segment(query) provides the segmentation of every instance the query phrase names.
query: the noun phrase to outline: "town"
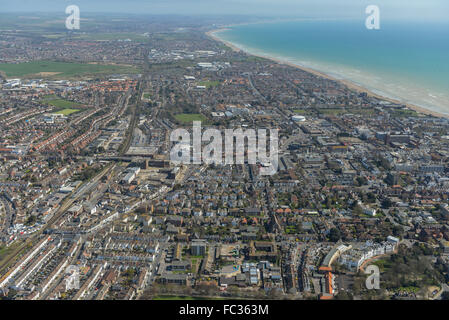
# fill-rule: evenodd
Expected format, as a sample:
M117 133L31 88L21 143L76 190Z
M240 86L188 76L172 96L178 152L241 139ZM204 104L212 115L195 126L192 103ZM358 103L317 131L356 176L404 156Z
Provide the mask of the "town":
M408 106L352 88L337 80L246 53L220 42L210 32L227 24L206 19L163 20L128 17L120 20L95 17L96 27L67 31L64 25L47 24L48 16L31 20L18 17L0 35L0 299L37 300L113 300L168 299L176 297L266 299L442 299L448 296L449 266L449 119L415 111ZM170 138L174 131L181 128L190 138L193 122L200 122L203 130L278 130L278 167L275 174L263 175L266 163L251 160L253 144L230 149L232 156L245 155L244 161L186 163L172 161L170 154L177 142ZM365 268L375 264L380 270L380 289L370 290L365 285ZM79 280L79 286L68 285L74 266ZM217 157L222 160L220 140Z

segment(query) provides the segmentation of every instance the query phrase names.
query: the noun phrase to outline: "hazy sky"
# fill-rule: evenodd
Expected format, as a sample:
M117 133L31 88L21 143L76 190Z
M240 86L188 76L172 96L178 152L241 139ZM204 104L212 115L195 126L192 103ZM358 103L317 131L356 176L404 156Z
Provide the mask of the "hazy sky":
M302 17L327 18L331 17L340 18L352 18L363 17L366 6L373 4L379 6L383 17L392 19L441 20L449 21L449 0L0 0L0 12L55 12L64 11L65 7L72 4L80 6L80 12L105 12L155 14L179 14L183 15L200 14L239 14L244 15L290 17Z

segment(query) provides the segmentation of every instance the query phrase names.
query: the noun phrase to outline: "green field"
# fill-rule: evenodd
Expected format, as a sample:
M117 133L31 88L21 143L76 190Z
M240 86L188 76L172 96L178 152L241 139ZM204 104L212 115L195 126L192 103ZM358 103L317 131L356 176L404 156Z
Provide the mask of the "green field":
M189 114L184 113L180 114L177 114L175 115L175 119L183 123L190 123L194 121L198 121L205 122L207 121L207 119L204 115L200 114Z
M69 78L78 77L84 75L110 74L117 73L137 73L138 71L135 67L131 66L115 65L88 64L80 63L51 62L47 61L34 61L32 62L13 64L0 64L0 71L10 78L19 77L64 78Z
M0 13L0 29L8 29L6 30L17 29L30 31L34 31L38 29L44 29L61 26L60 29L64 28L64 20L59 17L55 15L51 17L38 17L35 15L18 14L14 13Z
M203 81L198 83L199 86L204 86L208 89L212 87L215 87L219 85L221 83L218 81Z
M76 106L78 106L78 104L74 102L62 99L52 99L54 100L49 100L43 101L49 105L60 108L68 108Z
M198 40L198 38L194 37L191 33L185 32L176 32L172 33L163 33L153 34L154 39L159 40L168 41L185 40L183 41L192 40Z
M339 108L324 108L322 109L317 109L318 112L323 115L331 115L335 116L340 115L347 113L348 113L345 109Z
M393 110L391 113L392 116L395 117L399 118L408 117L418 117L418 113L416 111L409 109L400 109L398 110Z
M74 108L80 106L80 104L75 102L59 98L58 96L54 95L48 95L43 98L41 102L50 106L53 106L57 108L57 112L53 112L56 113L60 113L66 115L79 111L79 109Z
M62 114L66 116L80 111L79 109L73 109L68 108L61 110L53 113L57 114Z
M192 67L195 65L192 61L180 60L178 61L173 61L162 63L150 63L149 65L149 69L153 72L166 71L166 70L183 68L187 68Z
M2 259L9 254L12 250L12 248L11 247L1 246L0 247L0 260Z
M150 39L142 34L128 33L92 33L90 34L86 34L78 35L71 37L74 39L88 40L101 41L114 41L119 40L123 41L128 40L139 42L146 42Z

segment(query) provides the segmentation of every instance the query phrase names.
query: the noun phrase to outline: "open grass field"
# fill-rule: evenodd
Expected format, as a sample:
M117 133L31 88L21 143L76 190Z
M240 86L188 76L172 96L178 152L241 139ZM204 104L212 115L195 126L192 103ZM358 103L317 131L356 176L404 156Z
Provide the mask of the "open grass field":
M179 61L172 61L164 63L150 63L149 66L149 70L153 72L158 72L164 70L176 69L193 67L195 64L191 61L181 60Z
M31 242L22 240L18 240L13 243L8 247L0 246L0 280L5 273L5 268L10 265L14 258L14 257L19 256L19 257L24 253L31 248Z
M204 86L208 89L212 87L215 87L219 85L221 83L218 81L202 81L197 84L200 86Z
M193 34L186 32L178 32L176 33L158 33L153 35L154 39L159 40L169 41L182 40L197 40L197 38L191 35Z
M394 110L391 114L392 117L402 118L405 117L418 117L418 113L416 111L409 109L402 109L398 110Z
M97 41L127 41L129 40L139 42L146 42L150 39L142 34L132 33L92 33L90 34L84 34L71 37L74 39L90 40Z
M14 77L23 78L35 77L44 78L71 78L88 75L108 74L119 73L136 73L138 72L137 68L131 66L115 65L88 64L80 63L52 62L48 61L35 61L31 62L14 64L0 64L0 72L4 73L9 78L16 78Z
M207 119L204 115L200 114L188 114L184 113L180 114L177 114L174 116L177 121L187 124L190 123L194 121L198 121L205 122L207 121Z
M324 108L322 109L317 109L318 112L323 115L331 115L335 116L340 115L347 113L348 113L345 109L341 108Z
M74 109L79 106L80 106L80 104L75 102L59 98L58 96L54 95L47 95L41 102L50 106L53 106L59 109L61 109L56 112L54 113L60 113L64 114L63 111L68 113L69 114L80 111L78 109ZM74 111L64 111L66 110L76 110Z
M57 114L63 114L65 116L69 115L73 113L79 112L81 110L77 109L73 109L68 108L55 112Z
M36 33L36 35L42 36L42 31L47 32L52 38L67 37L67 30L65 26L65 21L67 17L63 9L57 13L46 13L42 12L36 13L27 13L23 12L11 13L4 13L0 12L0 30L18 30ZM81 18L81 28L85 30L93 30L99 26L97 25L106 25L112 22L121 22L134 21L136 19L124 17L114 18L107 14L98 14L100 13L90 14L83 12ZM57 37L53 36L58 33Z
M2 259L9 254L12 250L12 248L11 247L1 246L0 247L0 260Z
M52 99L50 100L44 100L44 103L49 104L47 105L53 106L59 108L63 108L65 109L74 107L80 105L74 102L62 99Z
M0 29L12 30L16 29L25 30L34 30L37 28L43 28L50 27L54 25L62 24L62 27L64 27L64 20L57 16L51 17L41 17L32 14L28 15L15 13L0 13Z
M51 100L46 100L45 103L47 103L49 105L59 108L69 108L74 107L80 105L74 102L62 99L53 99Z

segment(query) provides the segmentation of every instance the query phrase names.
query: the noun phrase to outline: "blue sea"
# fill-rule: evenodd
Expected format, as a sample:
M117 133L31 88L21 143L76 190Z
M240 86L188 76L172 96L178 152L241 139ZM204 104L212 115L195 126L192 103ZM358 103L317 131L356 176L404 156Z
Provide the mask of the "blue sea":
M364 20L304 20L302 21L276 22L232 26L223 31L215 32L216 36L250 53L275 58L301 66L308 67L340 79L348 80L381 95L449 115L449 22L434 23L381 21L381 30L370 30L366 29Z

